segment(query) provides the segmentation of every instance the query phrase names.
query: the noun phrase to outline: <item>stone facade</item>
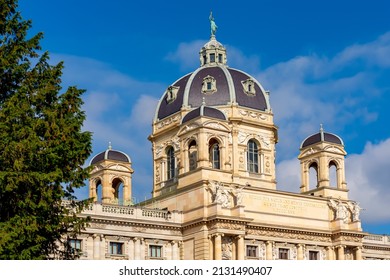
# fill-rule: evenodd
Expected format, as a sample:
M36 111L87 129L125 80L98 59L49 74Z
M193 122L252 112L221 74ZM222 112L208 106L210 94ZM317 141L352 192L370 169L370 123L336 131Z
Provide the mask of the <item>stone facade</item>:
M276 144L278 140L278 129L273 120L273 112L270 106L269 92L265 91L259 82L246 73L228 67L226 50L212 34L209 42L200 51L200 68L178 80L166 90L159 103L149 139L152 145L153 161L153 181L152 199L136 204L130 199L132 191L131 179L133 174L130 157L111 148L95 157L91 162L90 196L96 201L80 215L92 218L90 225L70 244L80 251L80 259L102 259L223 260L242 260L247 259L270 260L282 259L299 260L339 260L390 259L390 242L387 236L371 235L362 231L359 204L349 199L345 176L344 159L346 152L341 138L323 130L305 139L300 148L301 177L302 183L297 193L284 192L277 189L275 165ZM314 186L310 178L314 173L315 179Z

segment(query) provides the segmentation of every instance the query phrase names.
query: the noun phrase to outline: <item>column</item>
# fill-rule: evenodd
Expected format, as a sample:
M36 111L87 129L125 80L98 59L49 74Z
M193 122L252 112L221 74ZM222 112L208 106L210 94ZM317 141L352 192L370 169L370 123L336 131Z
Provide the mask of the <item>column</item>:
M245 245L244 244L244 237L240 235L240 236L237 237L237 260L244 260Z
M178 241L172 241L172 260L178 260L180 259L178 247Z
M273 242L271 241L267 241L266 244L266 260L272 260L273 258Z
M298 244L297 247L297 260L304 260L304 245L302 244Z
M94 234L93 237L93 259L97 260L100 259L100 236L96 234Z
M131 239L128 241L129 247L129 251L128 249L129 256L129 260L134 260L134 241L135 240Z
M214 260L214 249L213 251L214 247L213 240L213 235L209 235L209 260Z
M234 126L232 133L232 147L233 145L232 152L232 161L233 167L232 165L233 172L233 176L239 176L239 157L238 138L238 133L237 126L234 122L233 126Z
M146 243L145 243L143 238L140 238L140 258L141 260L145 260L145 249Z
M327 252L327 259L330 260L335 260L335 255L334 248L330 246L326 248Z
M214 240L214 246L215 260L222 260L222 234L216 234Z
M345 246L344 245L340 245L337 247L338 251L338 260L345 260L345 256L344 251Z
M359 246L355 248L355 259L358 260L363 260L362 253L362 247Z
M104 259L107 257L105 256L106 250L106 239L104 235L102 235L104 234L100 235L100 248L99 259ZM108 244L109 246L109 241Z
M141 258L141 253L140 242L141 242L139 238L134 238L134 259L136 260L140 260Z

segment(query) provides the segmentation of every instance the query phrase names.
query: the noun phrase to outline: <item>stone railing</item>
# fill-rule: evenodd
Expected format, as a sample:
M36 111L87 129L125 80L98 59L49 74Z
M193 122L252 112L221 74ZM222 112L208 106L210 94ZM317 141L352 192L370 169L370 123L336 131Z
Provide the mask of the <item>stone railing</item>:
M182 223L182 212L178 211L171 211L159 209L143 208L139 207L127 206L122 206L110 204L93 203L82 212L83 214L88 215L111 216L120 217L122 218L141 219L153 221L160 221L178 223Z
M386 245L390 246L390 236L388 235L382 235L370 234L366 236L365 236L363 240L363 243L365 244L376 245L374 244L381 245Z

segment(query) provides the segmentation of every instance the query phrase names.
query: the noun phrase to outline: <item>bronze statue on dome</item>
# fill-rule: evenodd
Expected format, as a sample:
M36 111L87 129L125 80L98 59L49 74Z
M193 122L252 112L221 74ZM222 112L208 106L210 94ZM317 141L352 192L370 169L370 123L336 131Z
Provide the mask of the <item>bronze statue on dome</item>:
M212 14L212 12L210 12L210 16L209 16L211 31L211 36L215 36L218 26L216 24L214 20L214 18Z

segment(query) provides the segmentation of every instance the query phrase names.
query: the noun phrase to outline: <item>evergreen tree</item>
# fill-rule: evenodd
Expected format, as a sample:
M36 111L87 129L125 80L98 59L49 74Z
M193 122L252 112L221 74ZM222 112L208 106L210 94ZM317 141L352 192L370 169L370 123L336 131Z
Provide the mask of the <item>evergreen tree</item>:
M88 177L88 170L82 166L91 152L91 133L81 131L86 114L81 110L83 90L71 87L61 93L61 79L63 64L50 65L48 53L40 54L40 43L42 32L29 38L28 31L31 27L31 21L24 21L17 9L17 0L0 0L0 259L28 259L71 258L75 257L67 244L67 238L85 226L86 220L78 218L77 214L88 202L77 202L73 190L82 186Z

